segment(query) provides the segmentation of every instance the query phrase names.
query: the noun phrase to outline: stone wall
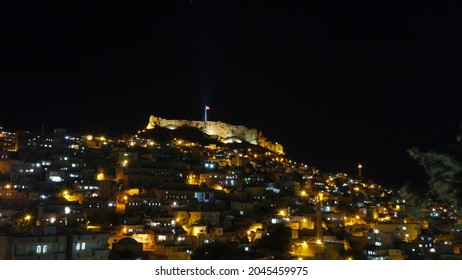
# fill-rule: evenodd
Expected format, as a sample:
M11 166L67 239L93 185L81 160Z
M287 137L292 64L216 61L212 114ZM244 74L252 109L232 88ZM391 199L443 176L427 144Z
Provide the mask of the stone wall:
M169 120L151 115L146 129L152 129L157 126L172 129L184 126L194 127L199 129L209 135L217 136L220 140L225 142L231 139L239 139L255 145L258 145L279 154L283 154L283 149L282 145L273 143L267 140L260 132L255 129L246 127L241 125L232 125L221 122L213 121L201 121L179 120Z

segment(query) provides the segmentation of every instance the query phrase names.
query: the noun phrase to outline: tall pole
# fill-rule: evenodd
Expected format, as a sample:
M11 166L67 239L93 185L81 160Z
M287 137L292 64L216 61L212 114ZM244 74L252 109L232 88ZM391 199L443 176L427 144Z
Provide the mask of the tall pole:
M204 121L207 122L207 111L211 109L210 108L208 105L205 105L204 116Z

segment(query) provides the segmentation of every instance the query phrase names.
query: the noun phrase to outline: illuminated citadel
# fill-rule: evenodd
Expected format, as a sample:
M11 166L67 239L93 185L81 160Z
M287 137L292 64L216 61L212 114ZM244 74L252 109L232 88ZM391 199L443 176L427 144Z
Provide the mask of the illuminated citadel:
M157 126L174 130L176 128L185 126L197 128L208 135L216 137L220 141L224 143L242 142L243 141L262 147L279 154L284 154L282 145L268 141L262 134L262 132L252 128L248 128L241 125L232 125L216 121L202 121L180 120L169 120L151 115L146 129L153 129Z

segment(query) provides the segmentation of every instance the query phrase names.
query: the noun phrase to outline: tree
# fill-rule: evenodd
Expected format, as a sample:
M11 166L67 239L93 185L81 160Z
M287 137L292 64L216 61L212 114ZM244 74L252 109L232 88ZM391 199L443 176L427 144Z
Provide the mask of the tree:
M277 224L268 228L267 234L262 237L258 242L258 250L265 252L266 255L273 255L277 259L288 259L290 255L289 253L291 249L291 240L292 236L291 229L283 224Z
M400 191L401 196L406 200L406 204L410 206L407 213L410 217L419 218L429 218L430 226L438 231L449 232L456 222L462 199L461 182L462 184L462 163L460 155L462 148L462 137L458 138L459 144L442 151L422 151L418 148L414 147L407 150L407 153L420 169L423 174L419 176L417 184L407 183ZM437 209L441 207L445 210L440 213L430 215L433 209Z
M413 148L408 150L409 155L415 160L417 164L423 168L428 178L428 193L434 197L435 199L444 203L448 203L449 205L458 206L460 202L459 191L458 187L460 183L460 178L457 177L462 170L462 164L456 160L456 159L453 155L440 152L431 151L427 152L422 152L417 148Z

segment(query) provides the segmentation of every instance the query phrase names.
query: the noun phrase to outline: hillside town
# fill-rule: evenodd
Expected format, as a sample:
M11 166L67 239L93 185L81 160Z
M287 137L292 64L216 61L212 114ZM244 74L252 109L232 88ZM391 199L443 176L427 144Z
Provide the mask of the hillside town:
M0 260L86 260L127 259L162 260L220 259L249 259L350 260L462 259L462 222L458 207L429 198L423 203L425 207L413 203L408 193L399 186L385 186L364 177L362 163L353 163L358 168L356 174L323 172L314 166L295 161L292 156L284 153L281 145L250 143L238 138L222 139L195 127L156 127L152 126L130 135L83 135L58 128L51 132L11 131L0 125Z

